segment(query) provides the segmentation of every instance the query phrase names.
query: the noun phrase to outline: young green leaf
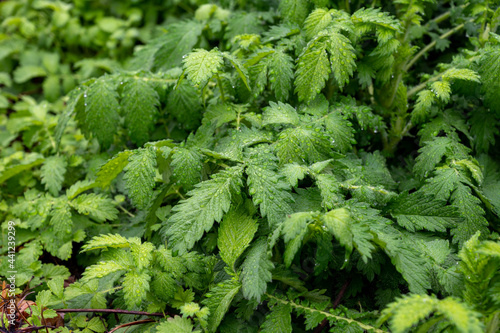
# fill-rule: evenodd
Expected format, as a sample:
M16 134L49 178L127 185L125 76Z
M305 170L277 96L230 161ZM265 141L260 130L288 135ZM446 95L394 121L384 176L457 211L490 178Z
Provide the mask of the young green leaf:
M149 140L149 134L153 126L158 113L159 99L158 93L154 89L154 88L142 80L138 79L139 80L130 80L124 84L122 92L121 106L125 116L125 125L132 141L139 146L143 144Z
M85 115L85 122L92 134L97 138L101 145L105 148L109 147L114 142L114 135L117 131L119 122L119 114L120 106L118 100L118 94L110 82L104 79L96 80L89 88L88 91L84 93Z
M261 238L255 242L249 250L242 267L241 279L243 296L248 299L260 302L262 295L267 291L267 283L272 281L272 275L271 271L275 266L269 258L267 250L267 243L265 239Z
M195 188L188 193L189 198L184 200L173 208L174 213L168 220L165 227L165 233L171 243L171 248L182 254L193 247L195 243L202 237L204 232L210 230L215 221L220 222L224 213L228 212L231 204L231 200L234 195L239 195L242 184L241 178L243 170L242 166L238 166L232 167L213 175L211 179L198 184Z
M116 219L118 212L112 200L108 198L101 194L96 194L93 193L89 194L82 194L77 197L68 203L81 214L88 215L94 219L98 222L103 222L106 220L112 220Z
M273 306L270 313L262 325L261 333L292 333L291 310L290 305L284 304L278 304Z
M153 147L150 147L136 150L133 154L129 156L129 162L125 168L125 174L124 178L128 193L134 205L141 209L145 209L149 203L152 197L155 184L154 176L155 176L157 162L156 153Z
M331 70L330 64L326 50L327 46L326 43L313 40L306 48L306 50L300 56L298 60L295 83L295 92L298 94L299 100L309 102L315 98L321 91L324 87Z
M189 190L196 184L200 182L201 178L201 171L203 167L202 159L202 155L195 149L183 148L176 148L172 157L171 165L173 169L173 174L179 183L184 189Z
M239 207L231 210L225 215L218 230L218 235L217 244L220 251L220 256L229 267L233 268L237 259L250 244L258 227L256 220L251 217L244 209L243 207L239 206Z
M65 157L52 156L45 159L41 168L41 172L42 184L45 184L45 188L54 196L57 196L62 187L62 184L64 180L64 176L66 172L67 164Z
M211 333L215 333L220 323L229 309L230 306L233 299L240 289L241 285L237 279L234 276L233 278L222 282L210 289L206 299L201 302L208 307L210 311L208 322L208 331Z
M218 49L214 49L210 51L202 49L197 49L187 55L187 56L183 61L184 68L187 74L188 79L196 85L203 85L213 76L218 73L223 64L223 58L221 53Z
M293 69L294 69L293 59L287 54L282 50L277 50L269 56L268 62L269 70L269 80L271 83L271 88L275 93L277 100L282 101L288 100L291 88L294 75Z
M111 183L122 171L129 163L129 158L133 153L133 151L127 151L127 150L119 153L114 157L101 166L97 174L96 182L99 186L103 188L107 188Z
M259 205L262 217L267 217L270 226L274 228L280 224L284 219L286 215L292 212L290 205L293 201L288 184L284 182L280 174L277 173L277 167L276 158L267 149L255 150L250 157L250 161L246 169L248 177L248 182L249 192L255 205Z

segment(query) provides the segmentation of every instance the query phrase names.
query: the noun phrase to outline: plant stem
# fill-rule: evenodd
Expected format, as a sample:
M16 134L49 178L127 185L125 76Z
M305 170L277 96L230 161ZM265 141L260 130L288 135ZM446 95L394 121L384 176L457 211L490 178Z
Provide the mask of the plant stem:
M142 320L131 322L125 324L119 325L114 328L107 333L111 333L117 331L118 329L130 326L142 324L146 323L155 322L155 320L151 319L146 319Z
M78 312L83 312L104 313L110 313L127 314L140 315L149 316L164 317L164 313L152 313L140 311L132 311L116 309L55 309L56 312L65 313ZM167 315L171 316L171 315L167 313Z
M271 294L265 293L266 297L270 298L278 302L286 305L290 305L294 308L299 309L303 311L312 313L314 312L319 313L325 316L333 319L345 321L349 323L354 323L356 324L365 330L372 330L377 333L387 333L386 331L376 328L353 319L332 314L328 312L319 310L312 308L296 303L292 301L282 299Z
M222 84L222 82L218 73L217 72L216 76L218 84L219 89L221 96L222 103L225 103L226 101L224 91Z
M120 209L125 213L131 217L135 217L135 215L130 212L126 209L120 205L118 205L116 206Z
M419 92L420 90L424 89L427 85L429 83L436 81L442 77L444 73L444 72L432 77L426 81L414 87L407 92L407 98L408 98Z
M350 280L346 280L340 290L332 306L333 309L336 309L340 303L350 283ZM323 328L328 324L328 320L325 318L321 323L314 331L313 333L318 333L322 332Z
M405 65L404 71L408 71L424 54L435 46L437 42L434 40L423 48L420 52L411 59L406 66ZM466 22L459 25L443 34L438 38L440 39L444 39L449 37L458 31L462 29L465 25L465 24L473 20L470 20Z

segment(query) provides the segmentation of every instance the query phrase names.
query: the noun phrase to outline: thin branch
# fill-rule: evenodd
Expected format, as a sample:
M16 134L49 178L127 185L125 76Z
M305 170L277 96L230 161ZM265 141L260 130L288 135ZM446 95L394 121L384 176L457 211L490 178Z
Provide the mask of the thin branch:
M414 64L417 61L427 52L434 47L437 43L437 39L427 45L409 61L407 65L405 66L404 71L408 71ZM466 25L464 24L472 21L472 19L466 22L461 24L441 35L438 39L445 39L449 37L460 30Z
M346 280L340 290L339 293L334 301L333 306L332 304L333 309L335 309L339 306L342 299L346 291L350 284L351 280Z
M155 322L155 320L151 319L143 319L145 320L141 320L124 324L117 326L107 333L111 333L114 332L119 329L122 328L135 325L143 324L153 322Z
M135 217L135 215L130 212L126 209L120 205L118 205L116 206L120 209L125 213L131 217Z
M420 90L424 89L427 85L429 83L436 81L442 77L444 73L444 72L432 77L426 81L414 87L407 92L407 98L408 98L419 92Z
M335 309L338 307L350 283L350 280L346 280L340 290L332 305L332 308ZM328 323L328 321L326 317L321 323L314 331L313 333L320 333Z
M218 73L217 72L216 77L218 84L219 89L221 96L222 103L225 103L226 101L226 100L222 83L222 81Z
M50 326L47 325L43 326L32 326L24 328L20 328L15 332L31 332L35 330L40 330L44 328L46 329L51 328L57 328L54 326Z
M164 313L152 313L140 311L132 311L116 309L55 309L56 312L64 313L79 312L85 312L106 313L131 314L136 315L154 316L159 317L164 317ZM171 314L166 313L169 315Z
M333 319L345 321L348 323L354 323L366 330L372 330L376 333L386 333L388 332L377 328L363 323L353 319L332 314L328 312L319 310L299 304L289 300L286 300L268 293L265 293L266 297L270 298L278 302L286 305L290 305L294 308L302 310L306 312L315 313L319 313L325 316Z

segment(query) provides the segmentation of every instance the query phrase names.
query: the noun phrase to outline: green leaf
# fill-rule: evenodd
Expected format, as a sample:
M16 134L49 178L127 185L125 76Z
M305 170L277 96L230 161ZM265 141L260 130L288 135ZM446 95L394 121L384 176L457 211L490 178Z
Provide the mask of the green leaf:
M224 52L222 54L224 58L226 58L232 65L236 70L238 74L242 80L249 92L251 89L249 86L249 79L247 70L243 65L240 60L230 53Z
M411 231L419 230L423 229L433 231L445 232L447 228L457 225L458 215L456 209L451 206L447 206L445 202L438 200L433 196L426 196L418 192L413 194L403 193L398 197L396 205L392 205L391 214L397 221L399 225Z
M435 312L435 317L443 315L451 325L456 327L458 332L468 332L475 333L484 332L484 328L482 324L479 320L480 314L472 310L466 305L455 299L449 297L439 301L435 296L409 295L411 296L405 296L392 303L383 311L381 316L378 321L379 325L390 319L390 327L392 332L399 333L407 332L412 326L416 325L431 314Z
M414 172L422 178L425 178L429 172L433 171L436 166L442 159L446 152L449 145L451 145L451 140L446 137L437 137L433 140L425 143L424 147L419 150L420 155L416 158L416 162L414 166Z
M93 193L89 194L82 194L77 197L69 202L71 206L75 209L81 214L88 215L98 222L103 222L106 220L112 220L116 219L118 212L112 200L108 198L101 194L96 194Z
M309 169L296 163L292 163L290 164L285 164L281 170L281 172L286 178L289 184L293 187L297 187L298 185L298 181L304 179L305 176L309 173Z
M153 147L148 147L148 148L136 150L133 154L129 156L129 162L125 167L125 174L124 178L128 194L134 204L141 209L145 209L148 205L152 198L155 184L154 175L155 177L157 161L156 158L156 153Z
M149 140L149 134L155 122L155 119L158 113L159 97L154 88L143 80L139 79L130 80L124 84L122 92L121 106L125 117L125 126L127 129L131 140L139 146L143 144Z
M132 271L125 274L123 281L123 290L124 298L128 308L132 309L136 306L140 305L145 299L148 292L150 288L149 282L151 278L146 272L140 272Z
M488 152L490 146L494 146L496 141L494 136L498 136L500 133L498 126L491 125L493 124L498 124L498 118L492 112L488 112L484 110L480 109L473 112L471 117L469 121L471 125L470 129L471 135L474 139L474 146L477 152Z
M314 214L311 212L299 212L287 216L287 217L283 223L283 226L280 233L284 236L284 240L286 244L286 247L284 255L284 260L286 267L290 266L295 256L302 244L303 239L308 232L308 226L314 219Z
M147 45L144 49L144 54L152 54L154 68L165 70L180 66L183 60L183 56L190 52L197 43L199 38L202 33L203 25L199 22L192 20L188 21L180 22L170 25L165 33L154 41L151 46ZM139 59L135 62L141 65L148 63L147 59ZM152 50L148 50L148 48L153 48Z
M431 86L431 91L439 98L445 103L449 101L451 93L451 88L450 84L446 81L436 81L438 82L434 82Z
M171 166L173 167L173 174L178 182L184 189L189 190L196 184L200 182L202 177L201 173L203 166L202 159L202 155L196 149L182 148L175 148L172 158Z
M170 301L170 299L174 297L174 294L177 288L177 283L176 281L170 272L168 273L153 269L151 276L151 283L150 281L151 292L155 294L160 299L164 301Z
M102 261L86 268L83 274L82 282L86 282L96 278L101 278L115 272L128 270L130 267L125 266L120 263L112 261Z
M42 184L45 184L45 188L54 196L57 196L59 192L62 188L62 184L64 180L64 176L66 172L67 165L66 158L59 156L52 156L45 159L41 168L41 180Z
M460 181L466 181L462 174L454 168L443 168L435 171L435 177L428 179L426 184L421 188L421 191L428 195L432 195L436 198L434 200L444 201L448 200L452 191L456 189Z
M213 105L210 105L205 113L203 121L205 124L208 120L217 125L215 127L219 127L226 123L230 122L237 119L236 109L234 105L230 104L217 104Z
M272 281L272 275L271 270L274 269L274 265L269 258L267 250L267 243L264 237L254 242L254 243L248 252L242 266L241 280L243 296L248 299L260 302L262 295L267 291L267 283Z
M305 31L307 36L310 40L312 38L324 29L328 27L333 20L333 16L330 11L322 8L318 8L311 12L305 21L304 26Z
M354 136L355 131L352 126L352 123L345 119L340 112L332 112L327 115L324 119L325 128L327 132L332 138L332 145L339 151L343 153L350 151L352 147L352 144L356 143Z
M388 244L387 250L391 259L391 261L396 268L408 283L411 292L423 294L431 287L429 281L428 271L425 264L425 260L421 256L421 254L416 252L414 248L403 244Z
M149 266L151 261L153 258L153 252L155 248L153 244L148 242L142 243L142 244L134 242L130 242L131 254L135 264L135 267L140 270Z
M75 112L78 105L83 105L81 101L84 94L81 90L73 90L68 94L69 100L64 111L60 117L59 116L58 122L54 131L54 140L56 143L56 150L59 150L61 140L65 130L72 117Z
M104 79L101 79L94 82L84 94L85 112L84 120L86 125L90 131L98 140L101 145L105 148L109 147L114 142L114 135L118 130L120 106L118 102L118 94L114 88L109 82Z
M291 312L291 306L287 304L278 304L273 306L270 313L266 318L264 322L261 327L262 328L261 333L292 333Z
M294 68L293 59L287 54L281 50L277 50L270 55L268 60L269 72L269 80L271 83L271 88L275 93L277 100L282 101L288 100L294 76Z
M246 169L248 177L247 183L249 188L249 192L255 205L259 205L261 216L267 218L271 227L275 227L282 223L286 215L292 212L290 205L293 201L288 184L284 182L281 175L277 173L276 157L266 149L261 150L255 150L251 156L250 161Z
M283 130L279 135L278 140L275 144L276 154L280 161L281 165L288 163L313 163L327 159L331 156L331 144L327 136L320 132L301 127L300 127Z
M346 257L349 256L353 249L353 236L351 230L350 231L351 217L349 211L345 208L339 208L330 211L324 215L323 214L322 220L327 230L338 240L341 245L345 247L346 251Z
M290 22L300 24L304 21L309 14L308 5L306 1L298 0L281 0L279 5L279 9L281 13L284 20Z
M236 209L231 209L224 217L218 230L218 235L217 244L220 251L220 256L229 267L233 268L236 260L250 244L258 227L257 223L241 206Z
M126 150L119 153L115 156L102 165L97 173L96 181L95 182L99 184L99 186L103 188L107 188L111 183L122 171L129 163L129 157L135 152Z
M130 241L126 238L118 234L109 234L107 235L103 235L94 237L86 244L82 247L81 252L84 252L92 250L101 249L107 249L108 247L113 248L122 248L130 246Z
M395 18L384 12L381 12L379 8L362 8L353 13L351 18L353 22L357 23L358 28L366 29L365 25L368 26L373 26L377 28L377 32L380 36L385 30L391 30L394 32L401 32L402 27L399 21ZM379 36L379 43L387 42Z
M45 69L39 66L30 65L27 65L23 66L17 67L13 74L14 74L14 82L19 83L23 83L37 77L43 77L47 75L47 73Z
M24 160L25 163L15 165L5 168L0 175L0 184L22 172L30 169L41 164L46 160L42 158L39 158L34 161L30 162Z
M51 215L50 224L54 228L55 236L58 237L67 238L71 233L73 228L73 222L71 218L72 217L69 205L65 200L61 200L54 205L54 209L51 211Z
M444 72L442 78L447 81L456 80L464 80L469 81L480 82L480 77L477 72L474 71L469 69L461 68L450 68Z
M168 94L166 111L170 113L181 123L188 129L196 129L200 124L202 116L201 112L202 102L198 90L188 83L187 82L183 82L179 85Z
M214 75L218 73L223 64L223 58L221 52L216 48L209 51L202 49L197 49L187 55L187 57L183 60L184 68L187 74L188 79L196 85L203 85Z
M458 331L463 332L468 332L477 333L484 332L484 328L483 324L479 319L481 318L481 314L472 310L467 304L463 303L456 299L448 297L438 302L436 307L436 311L444 315L452 325L456 327Z
M413 111L411 115L411 121L416 124L421 123L428 117L431 112L431 106L435 103L436 99L435 94L430 90L426 89L419 92L418 95L417 102Z
M500 91L500 84L497 76L500 74L500 47L495 47L485 48L479 60L479 69L478 71L481 77L482 85L482 90L485 95L485 104L495 111L500 112L500 104L497 97Z
M401 273L404 279L407 281L410 291L414 293L425 294L431 287L429 279L428 265L423 254L419 248L414 244L415 240L391 226L387 224L387 220L377 217L367 223L371 230L376 232L378 239L385 243L384 250L391 259L392 264L396 267L397 271Z
M228 310L230 306L233 299L240 289L241 285L237 279L238 278L233 277L232 279L224 281L218 284L214 287L210 289L209 293L207 294L207 298L201 302L208 307L210 311L208 322L208 331L214 333L216 332L217 328L221 322Z
M282 227L281 232L284 237L285 244L291 241L302 234L302 233L306 228L309 223L313 221L314 215L312 212L299 212L287 216L286 220L284 222Z
M333 74L340 88L349 82L349 77L353 75L353 72L356 67L355 56L355 51L349 39L340 33L336 32L329 32L324 34L329 37L326 42L326 47L330 55L330 61Z
M331 69L326 50L327 44L313 40L306 48L304 52L300 56L298 60L295 83L295 91L298 95L300 101L310 102L312 100L319 94L324 87L330 73Z
M64 286L64 278L61 276L57 276L47 282L47 285L52 293L56 296L61 299L63 298Z
M193 326L192 321L188 318L181 317L177 315L173 317L167 318L167 320L162 322L155 328L158 333L191 333L193 330Z
M271 101L268 107L264 108L263 117L263 126L270 125L288 125L299 126L300 122L297 112L291 105L282 103L281 102L275 103Z
M489 233L488 227L489 223L484 216L485 212L481 206L481 201L476 197L471 194L470 188L462 184L459 184L458 188L453 192L451 197L452 205L456 208L463 220L453 230L452 228L453 241L462 245L472 236L478 231L480 231L482 235L488 235Z
M165 232L170 241L171 248L181 254L192 248L196 242L202 237L204 232L210 230L213 225L214 221L220 222L224 213L228 212L231 204L231 198L235 195L239 195L242 184L241 178L243 170L242 166L235 166L222 171L212 176L212 179L197 184L195 188L188 193L189 198L182 201L172 209L174 214L170 217L166 224L166 228Z

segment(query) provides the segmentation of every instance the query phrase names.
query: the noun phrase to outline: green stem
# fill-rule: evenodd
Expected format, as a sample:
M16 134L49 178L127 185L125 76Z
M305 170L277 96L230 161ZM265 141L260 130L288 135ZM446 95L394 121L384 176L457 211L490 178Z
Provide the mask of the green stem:
M414 87L407 92L407 98L408 98L419 92L420 90L424 89L427 85L427 84L438 80L443 76L444 72L432 77L426 81Z
M226 101L224 91L222 84L222 82L220 78L219 73L217 73L216 76L220 93L221 95L221 99L224 104L226 103Z
M296 303L292 301L282 299L278 297L265 293L266 296L278 302L286 305L290 305L294 308L313 313L319 313L323 315L328 318L332 318L332 319L345 321L349 323L354 323L356 324L365 330L372 330L377 333L387 333L387 331L381 330L369 325L364 324L358 321L348 318L340 316L335 315L328 312L319 310L301 305Z
M405 67L403 70L407 72L422 56L436 45L436 40L434 40L423 48L420 52L411 59ZM460 30L466 25L464 24L473 20L470 20L466 22L459 25L443 34L438 38L441 39L445 39L449 37Z
M118 205L116 206L124 212L131 217L135 217L135 215L130 212L126 209L120 205Z
M438 16L427 22L425 26L428 27L429 27L431 22L436 22L434 23L438 24L448 19L451 15L451 10L446 12ZM463 8L462 9L466 8L469 4L469 2L459 6L459 8Z
M350 0L346 0L344 1L345 11L348 13L350 13Z

